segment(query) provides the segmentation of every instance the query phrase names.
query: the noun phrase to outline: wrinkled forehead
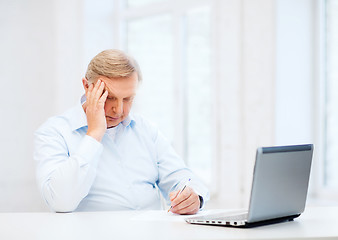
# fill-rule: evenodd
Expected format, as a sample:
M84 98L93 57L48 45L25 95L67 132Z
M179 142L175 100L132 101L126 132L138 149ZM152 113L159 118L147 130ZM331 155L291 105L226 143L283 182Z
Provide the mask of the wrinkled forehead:
M124 78L111 78L105 77L103 76L98 79L101 79L105 84L105 88L108 92L108 96L112 96L121 98L133 96L135 95L138 87L139 81L138 83L137 75L133 76L132 76Z

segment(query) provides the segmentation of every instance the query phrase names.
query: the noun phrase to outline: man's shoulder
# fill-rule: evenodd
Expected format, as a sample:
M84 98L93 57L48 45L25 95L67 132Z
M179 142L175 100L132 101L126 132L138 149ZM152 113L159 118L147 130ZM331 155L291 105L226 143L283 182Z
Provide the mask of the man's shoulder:
M151 129L156 130L158 129L158 125L154 122L145 116L139 113L133 113L132 116L132 120L135 121L135 126L136 126L143 129Z
M135 121L134 127L133 128L138 131L142 132L147 135L149 135L153 138L155 138L157 136L158 132L158 125L147 117L141 114L137 113L133 113L132 116L133 121Z
M74 112L74 108L71 108L64 112L64 113L50 117L36 130L36 133L51 132L60 132L65 130L69 130L71 128L70 121L71 117L72 119L72 113Z

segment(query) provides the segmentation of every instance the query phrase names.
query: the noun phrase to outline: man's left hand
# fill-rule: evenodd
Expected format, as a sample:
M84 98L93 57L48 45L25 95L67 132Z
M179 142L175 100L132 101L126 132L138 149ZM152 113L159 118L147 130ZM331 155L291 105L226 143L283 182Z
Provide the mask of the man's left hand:
M193 190L193 189L188 186L181 192L178 196L179 190L171 192L169 195L171 202L171 212L178 214L194 214L198 212L200 207L200 201L199 197Z

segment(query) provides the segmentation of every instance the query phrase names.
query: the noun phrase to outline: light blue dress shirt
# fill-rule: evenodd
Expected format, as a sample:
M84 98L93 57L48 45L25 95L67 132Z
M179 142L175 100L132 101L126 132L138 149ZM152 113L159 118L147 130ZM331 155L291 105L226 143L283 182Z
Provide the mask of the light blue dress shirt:
M37 179L43 198L51 209L56 212L85 211L134 210L147 209L163 209L159 193L160 191L168 204L170 203L168 195L171 191L178 190L191 178L190 185L198 195L202 196L205 203L210 197L207 189L204 185L186 166L180 157L176 154L169 141L161 134L159 130L139 115L131 115L114 128L108 129L100 143L91 137L86 135L88 129L86 116L80 102L78 105L61 115L50 118L35 132L35 147L34 158L37 163Z

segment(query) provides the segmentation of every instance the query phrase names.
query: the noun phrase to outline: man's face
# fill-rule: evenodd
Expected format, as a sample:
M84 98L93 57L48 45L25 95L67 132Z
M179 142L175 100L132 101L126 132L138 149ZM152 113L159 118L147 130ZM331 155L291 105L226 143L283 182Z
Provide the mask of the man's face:
M112 79L102 76L100 78L105 84L105 88L108 92L108 96L104 107L107 125L107 128L111 128L117 126L121 122L127 118L131 109L138 85L138 78L137 73L134 72L131 76L123 78L116 78Z

